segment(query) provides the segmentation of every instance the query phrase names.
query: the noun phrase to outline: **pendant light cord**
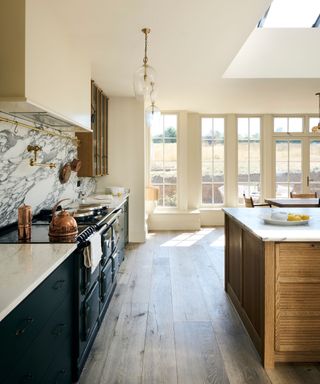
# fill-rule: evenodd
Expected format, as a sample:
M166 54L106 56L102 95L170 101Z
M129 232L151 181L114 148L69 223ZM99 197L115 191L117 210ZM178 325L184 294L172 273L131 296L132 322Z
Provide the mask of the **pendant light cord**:
M144 70L144 79L146 82L147 74L147 64L148 60L147 53L147 41L148 35L150 32L151 31L150 28L144 28L141 30L145 35L145 46L143 62Z

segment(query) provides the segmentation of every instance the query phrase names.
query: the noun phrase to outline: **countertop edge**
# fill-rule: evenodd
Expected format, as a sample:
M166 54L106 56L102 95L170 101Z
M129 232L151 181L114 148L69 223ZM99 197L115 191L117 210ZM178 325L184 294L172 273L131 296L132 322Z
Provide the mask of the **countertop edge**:
M49 267L48 267L44 273L43 273L31 284L19 295L7 305L0 311L0 322L8 315L29 295L54 271L76 250L78 244L73 244L73 246L66 252L54 263Z

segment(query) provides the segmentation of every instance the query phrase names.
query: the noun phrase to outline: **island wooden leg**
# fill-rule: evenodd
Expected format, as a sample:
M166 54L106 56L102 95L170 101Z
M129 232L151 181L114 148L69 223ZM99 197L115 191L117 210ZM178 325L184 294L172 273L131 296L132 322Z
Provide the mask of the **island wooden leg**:
M274 242L265 242L264 261L264 333L262 339L262 360L264 368L274 368L274 353L275 347L274 343L275 325L275 310L274 312L275 304L274 302L275 298L275 246Z

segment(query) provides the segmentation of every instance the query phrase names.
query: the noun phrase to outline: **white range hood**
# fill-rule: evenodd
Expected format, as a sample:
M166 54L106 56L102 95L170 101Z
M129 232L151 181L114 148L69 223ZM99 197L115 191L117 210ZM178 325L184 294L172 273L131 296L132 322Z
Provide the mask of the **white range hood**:
M3 17L0 26L0 110L11 115L15 118L19 117L37 124L64 130L79 131L91 131L90 117L91 113L91 68L89 59L83 56L81 47L76 47L72 44L67 31L49 0L12 0L0 2L0 12Z

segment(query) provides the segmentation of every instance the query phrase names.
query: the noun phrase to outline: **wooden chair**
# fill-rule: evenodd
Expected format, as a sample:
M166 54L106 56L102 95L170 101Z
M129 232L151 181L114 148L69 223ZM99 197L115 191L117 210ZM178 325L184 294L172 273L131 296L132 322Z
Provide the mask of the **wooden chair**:
M244 203L245 203L245 207L251 207L249 208L259 207L268 206L266 207L271 207L271 205L267 203L254 203L254 202L251 196L250 197L246 197L244 193L243 195Z
M290 198L317 198L317 192L311 193L307 193L303 194L290 192Z

